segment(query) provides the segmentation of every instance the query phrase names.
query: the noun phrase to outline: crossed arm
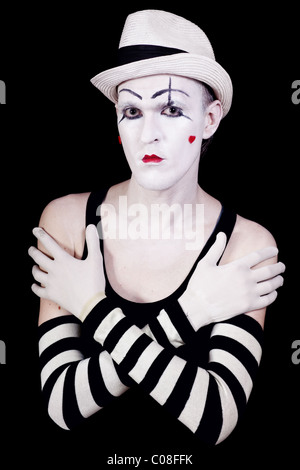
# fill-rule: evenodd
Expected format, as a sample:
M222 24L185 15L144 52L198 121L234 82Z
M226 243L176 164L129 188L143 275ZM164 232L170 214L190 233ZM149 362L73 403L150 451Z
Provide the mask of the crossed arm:
M276 295L275 291L282 283L281 273L285 268L279 263L254 271L249 268L255 264L276 254L274 248L257 252L241 261L218 267L215 261L225 247L222 235L203 260L202 264L195 274L204 269L207 274L208 285L199 290L200 278L193 277L184 298L177 300L183 310L188 309L189 317L193 322L190 330L191 340L202 325L212 322L220 322L213 327L207 368L200 367L197 354L192 362L183 359L175 347L182 342L181 325L172 323L172 312L162 311L158 321L163 330L170 332L170 346L161 346L148 328L141 329L131 323L121 310L104 296L105 288L101 274L102 261L98 239L94 230L91 226L87 231L88 257L85 261L77 260L66 253L44 232L39 229L34 232L55 259L50 259L34 248L30 248L31 255L44 271L37 267L33 270L35 279L46 287L34 285L33 290L37 295L56 301L76 316L61 317L44 323L41 328L40 346L42 367L42 387L47 398L49 414L62 427L67 429L97 411L113 398L125 392L133 381L146 390L160 405L164 406L196 434L212 443L221 442L232 430L248 399L261 355L261 329L258 323L250 317L238 314L249 308L262 308L274 301ZM82 320L99 344L99 355L85 359L80 351L80 324ZM235 295L233 303L228 294L228 287L234 279L241 295ZM219 288L213 296L211 290L211 278L219 280ZM187 318L182 314L182 328L186 328ZM100 279L98 285L93 279ZM207 295L202 295L206 288ZM215 426L208 426L211 421Z

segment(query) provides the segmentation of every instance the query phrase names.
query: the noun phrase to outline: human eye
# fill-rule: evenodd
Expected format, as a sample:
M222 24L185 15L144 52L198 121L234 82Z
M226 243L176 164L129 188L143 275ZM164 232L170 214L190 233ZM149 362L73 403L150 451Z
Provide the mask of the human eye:
M161 114L170 117L179 117L183 115L183 113L182 109L176 106L167 106L162 110Z
M122 110L123 118L123 119L126 118L131 120L140 118L141 116L142 118L142 112L138 108L129 106L131 107L127 107Z

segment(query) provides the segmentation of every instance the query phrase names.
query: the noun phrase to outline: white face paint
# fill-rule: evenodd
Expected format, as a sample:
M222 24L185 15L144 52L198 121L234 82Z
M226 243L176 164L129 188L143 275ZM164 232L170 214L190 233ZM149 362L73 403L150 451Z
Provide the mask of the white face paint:
M121 84L118 89L119 97L117 107L118 127L125 154L133 176L140 185L146 189L155 190L169 189L181 180L188 171L198 174L198 167L202 140L205 127L205 115L202 104L202 88L193 80L178 76L156 75L130 80Z

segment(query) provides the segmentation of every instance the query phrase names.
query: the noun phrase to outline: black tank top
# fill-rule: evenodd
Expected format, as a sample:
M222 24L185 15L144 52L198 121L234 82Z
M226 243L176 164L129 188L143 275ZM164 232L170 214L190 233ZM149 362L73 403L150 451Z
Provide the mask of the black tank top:
M111 404L89 419L92 433L98 434L99 429L105 429L105 434L102 438L102 443L108 450L111 445L111 451L117 451L135 452L131 455L146 454L163 449L169 448L172 454L180 447L197 448L199 451L199 442L190 431L178 421L168 415L166 411L141 389L124 377L123 383L130 386L129 390ZM113 296L116 302L126 315L140 328L155 322L158 315L162 309L172 311L172 314L181 316L182 322L182 313L178 309L178 299L184 291L199 261L203 258L215 241L217 233L221 231L226 234L228 243L236 222L236 214L223 206L215 227L205 245L199 254L187 277L177 289L169 296L161 300L149 303L138 303L127 300L117 294L110 284L104 267L106 282L106 296ZM185 359L197 358L198 366L207 367L210 335L213 325L208 325L195 332L192 340L176 349L177 354ZM109 188L100 191L92 192L88 199L86 211L86 225L93 224L99 228L100 216L100 205L104 200ZM101 347L86 331L83 322L82 329L82 349L86 358L101 351ZM87 257L87 248L85 244L83 259ZM100 247L103 255L103 240L100 238ZM187 319L187 329L192 328Z
M157 316L165 305L180 297L185 290L191 277L199 262L206 254L216 240L216 235L220 232L224 232L227 237L227 244L232 233L236 220L236 214L223 206L214 229L198 256L188 275L179 287L169 296L161 300L149 303L138 303L130 301L118 295L110 285L104 265L104 270L106 281L106 295L114 297L117 301L118 305L127 312L129 309L132 318L136 311L135 323L140 327L145 326L153 315ZM101 222L100 207L105 198L109 188L99 191L91 193L88 199L86 211L86 226L93 224L99 227L99 223ZM84 260L87 255L87 247L85 243L83 255ZM100 248L103 256L103 239L100 239ZM140 313L142 309L143 314Z

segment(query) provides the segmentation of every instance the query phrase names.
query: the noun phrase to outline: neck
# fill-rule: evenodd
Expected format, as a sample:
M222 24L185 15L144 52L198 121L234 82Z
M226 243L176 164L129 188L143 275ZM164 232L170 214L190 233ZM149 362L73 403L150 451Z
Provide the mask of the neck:
M199 246L202 247L205 228L210 232L215 223L220 211L221 204L200 188L196 179L194 184L185 182L163 191L153 191L141 187L133 176L131 179L118 185L115 198L111 200L117 212L117 225L122 234L121 239L148 240L185 240L192 241L187 249L194 249L199 251ZM123 236L125 232L127 237Z
M183 184L180 182L170 188L162 190L154 190L146 189L139 185L139 184L133 176L128 182L126 194L128 199L128 203L131 204L139 203L149 208L152 205L157 205L166 204L170 206L174 204L181 205L182 207L187 204L191 204L194 205L203 203L205 198L205 193L199 186L197 181L192 184Z
M156 191L146 189L140 186L133 176L127 183L126 192L128 208L137 208L133 217L128 219L132 224L146 233L155 233L155 239L169 239L173 238L182 239L186 236L196 238L197 243L199 238L195 231L200 221L205 222L202 218L204 204L206 200L206 193L199 187L197 180L194 185L180 183L167 190ZM200 236L203 237L203 226L201 223Z

